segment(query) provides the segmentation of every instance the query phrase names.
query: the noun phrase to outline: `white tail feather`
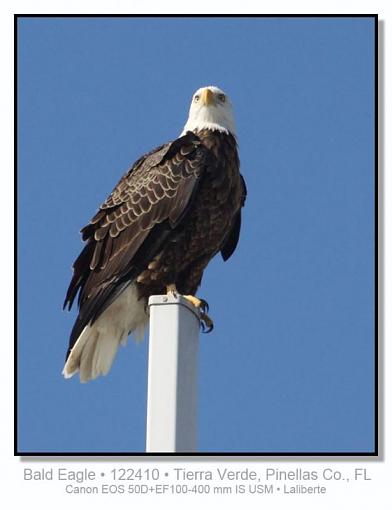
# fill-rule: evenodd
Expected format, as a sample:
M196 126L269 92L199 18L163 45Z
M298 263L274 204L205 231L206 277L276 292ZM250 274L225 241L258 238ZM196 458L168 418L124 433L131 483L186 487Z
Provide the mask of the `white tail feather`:
M86 382L101 375L105 375L109 372L120 344L125 345L129 332L133 333L136 340L140 341L143 337L144 331L148 321L144 299L139 300L136 284L131 284L99 317L92 326L86 326L77 340L73 347L62 372L65 378L71 378L75 373L80 372L80 382Z

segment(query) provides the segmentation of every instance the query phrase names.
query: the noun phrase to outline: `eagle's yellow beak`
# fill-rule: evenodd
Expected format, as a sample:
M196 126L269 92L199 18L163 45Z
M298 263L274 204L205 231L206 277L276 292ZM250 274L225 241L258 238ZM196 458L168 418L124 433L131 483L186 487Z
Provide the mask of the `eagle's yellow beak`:
M202 104L207 106L213 103L214 101L214 96L212 91L208 88L204 88L201 93L201 100Z

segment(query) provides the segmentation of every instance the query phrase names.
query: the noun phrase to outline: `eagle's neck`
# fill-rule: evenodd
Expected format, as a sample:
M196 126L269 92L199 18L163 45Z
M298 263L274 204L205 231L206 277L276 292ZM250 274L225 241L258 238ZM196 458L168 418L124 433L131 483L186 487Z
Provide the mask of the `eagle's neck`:
M201 124L196 124L188 120L188 121L185 125L183 130L180 136L186 135L186 132L191 131L197 134L202 131L208 130L212 132L218 132L226 134L230 134L229 130L223 126L219 124L212 122L205 122Z
M192 106L191 108L189 116L183 130L180 136L184 136L188 130L197 133L206 130L227 134L231 134L234 138L236 133L234 119L231 110L224 110L213 107L211 108L203 108L197 111L192 111Z

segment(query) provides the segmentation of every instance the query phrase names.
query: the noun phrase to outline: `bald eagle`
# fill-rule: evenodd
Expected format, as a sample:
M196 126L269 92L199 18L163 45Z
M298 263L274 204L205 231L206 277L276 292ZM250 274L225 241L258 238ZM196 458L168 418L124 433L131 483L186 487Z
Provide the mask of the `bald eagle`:
M232 255L238 242L241 222L241 209L245 201L246 189L244 180L240 173L232 105L227 95L214 85L198 89L192 98L188 119L180 136L175 140L160 146L138 159L122 178L87 226L80 231L86 244L73 265L73 276L66 294L64 307L70 309L77 295L79 312L71 333L63 374L67 379L78 372L82 383L108 373L120 344L125 344L129 333L140 338L148 321L147 301L150 295L176 293L183 295L200 310L202 322L210 330L213 325L205 301L195 296L205 268L219 251L225 261Z

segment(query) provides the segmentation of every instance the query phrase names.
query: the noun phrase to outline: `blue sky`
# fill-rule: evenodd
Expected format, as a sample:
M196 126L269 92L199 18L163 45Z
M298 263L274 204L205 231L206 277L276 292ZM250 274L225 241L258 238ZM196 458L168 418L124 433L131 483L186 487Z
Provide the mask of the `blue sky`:
M227 92L235 106L241 165L248 189L239 248L226 264L217 256L207 268L199 294L209 302L216 329L210 335L201 335L199 371L199 450L209 452L373 451L374 381L374 20L349 18L186 19L182 18L64 19L19 19L18 59L19 283L18 417L19 449L25 452L144 451L147 378L147 341L120 349L110 375L82 386L76 378L66 381L60 375L75 313L62 312L62 304L71 274L71 264L83 246L78 231L84 226L127 168L143 153L179 135L185 122L192 93L201 86L215 84Z

